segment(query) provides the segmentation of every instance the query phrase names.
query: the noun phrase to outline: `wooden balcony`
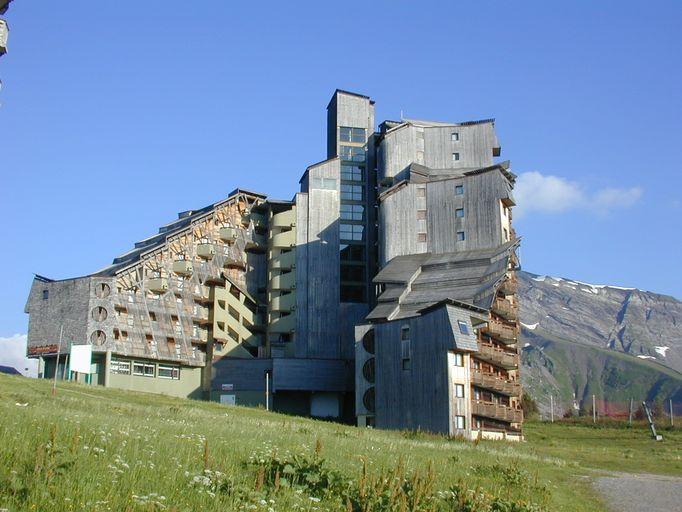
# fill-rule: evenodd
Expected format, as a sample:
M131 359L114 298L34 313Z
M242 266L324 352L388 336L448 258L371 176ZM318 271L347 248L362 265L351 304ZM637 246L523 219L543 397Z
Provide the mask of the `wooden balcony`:
M505 369L509 370L518 368L519 364L519 358L518 354L509 352L495 347L491 345L479 343L478 352L473 354L474 357Z
M472 415L489 418L505 422L514 423L523 423L523 413L520 409L516 409L503 405L483 402L479 400L474 400L472 403Z
M505 344L513 344L517 342L519 332L517 327L509 325L505 323L493 320L489 320L487 326L482 329L482 332L487 334L493 337L497 340Z
M521 396L522 389L520 383L516 381L511 381L503 379L492 374L485 373L479 370L475 369L472 372L472 381L475 386L486 389L508 396Z
M518 281L515 275L507 278L500 286L498 290L502 293L506 295L512 295L517 293L518 287Z
M514 303L506 299L498 298L493 303L492 311L497 315L509 321L515 322L518 318L518 314L519 308L517 303Z

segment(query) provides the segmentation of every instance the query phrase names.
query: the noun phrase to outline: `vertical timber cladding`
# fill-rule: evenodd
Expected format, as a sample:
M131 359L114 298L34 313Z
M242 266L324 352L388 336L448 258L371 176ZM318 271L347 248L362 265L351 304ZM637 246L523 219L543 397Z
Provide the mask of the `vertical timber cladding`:
M340 357L339 333L339 233L339 183L340 167L338 159L331 159L312 166L307 171L308 194L297 194L297 245L296 249L297 267L297 327L295 339L296 357L334 359Z
M448 351L454 347L452 327L445 308L440 308L421 316L395 320L374 325L375 335L376 380L375 395L375 420L377 428L398 429L418 429L434 432L450 433ZM403 360L401 332L404 328L408 329L411 348L410 368L403 367Z

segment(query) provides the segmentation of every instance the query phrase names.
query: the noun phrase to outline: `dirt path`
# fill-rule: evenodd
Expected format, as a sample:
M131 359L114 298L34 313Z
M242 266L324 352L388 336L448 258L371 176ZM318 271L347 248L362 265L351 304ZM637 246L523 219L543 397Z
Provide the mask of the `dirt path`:
M645 474L609 473L609 476L595 477L594 482L595 488L603 495L608 506L615 512L638 512L642 511L653 512L682 512L682 478L670 476Z

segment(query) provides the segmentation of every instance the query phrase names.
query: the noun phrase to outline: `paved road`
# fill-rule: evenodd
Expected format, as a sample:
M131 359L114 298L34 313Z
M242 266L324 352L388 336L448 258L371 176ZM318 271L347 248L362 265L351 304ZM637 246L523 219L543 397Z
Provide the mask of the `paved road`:
M609 476L595 478L595 487L604 497L606 502L614 512L638 512L642 511L653 512L682 512L682 478L669 476L642 474L610 473Z

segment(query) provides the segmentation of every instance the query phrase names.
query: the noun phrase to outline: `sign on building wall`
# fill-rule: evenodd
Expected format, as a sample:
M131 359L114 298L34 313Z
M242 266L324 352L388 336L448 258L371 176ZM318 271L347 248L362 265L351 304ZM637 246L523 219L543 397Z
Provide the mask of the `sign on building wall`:
M90 374L92 369L92 345L74 345L71 347L70 360L70 370L74 372Z
M220 399L220 403L226 405L236 405L236 395L232 394L221 394Z

